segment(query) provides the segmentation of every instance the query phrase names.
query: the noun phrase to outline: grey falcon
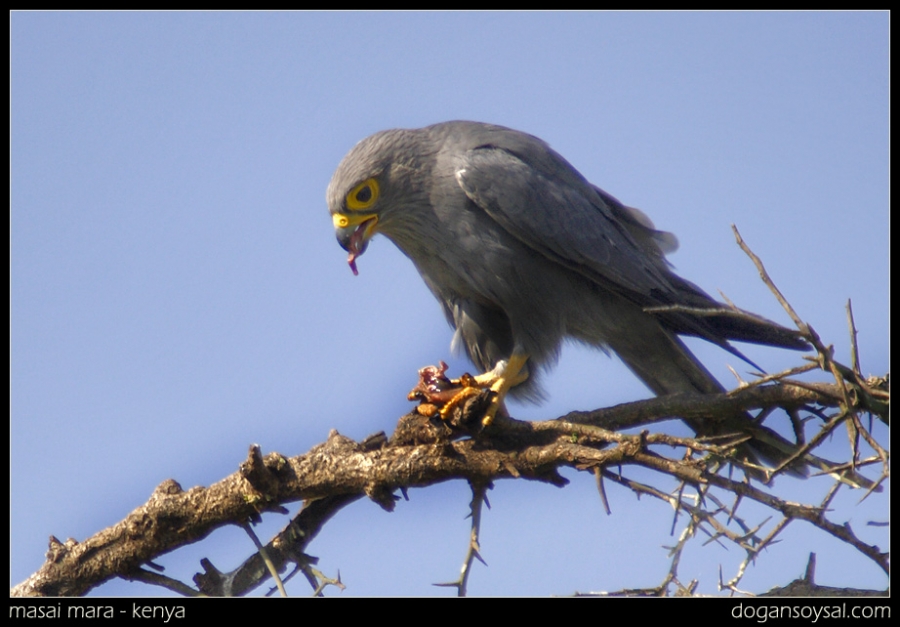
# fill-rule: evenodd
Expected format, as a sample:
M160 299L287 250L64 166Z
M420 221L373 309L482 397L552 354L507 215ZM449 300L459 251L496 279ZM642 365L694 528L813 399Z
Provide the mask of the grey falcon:
M802 350L807 345L796 332L751 314L736 317L725 313L728 308L673 272L664 256L678 247L674 235L657 230L641 211L628 207L584 178L571 164L537 137L501 126L456 120L418 129L386 129L359 142L341 161L327 189L327 201L340 245L349 252L349 264L356 275L356 262L374 235L381 232L411 259L455 330L454 342L484 374L476 377L477 385L497 392L483 422L488 425L508 392L514 396L539 399L538 374L556 361L563 340L569 338L613 352L657 395L677 393L719 393L725 390L677 336L698 336L741 356L729 339ZM687 423L700 434L711 435L724 427L709 428L695 421ZM788 442L781 440L782 453L762 453L763 458L784 457Z

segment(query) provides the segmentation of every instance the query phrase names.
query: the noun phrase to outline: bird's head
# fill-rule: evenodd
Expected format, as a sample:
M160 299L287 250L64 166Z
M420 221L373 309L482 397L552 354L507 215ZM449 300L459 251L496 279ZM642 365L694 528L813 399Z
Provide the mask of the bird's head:
M398 129L377 133L361 141L345 156L332 177L326 196L338 243L349 253L348 262L352 271L357 274L356 259L364 253L371 238L377 233L383 233L390 237L410 228L410 206L416 204L421 196L418 192L421 187L420 162L423 155L420 138L412 131Z

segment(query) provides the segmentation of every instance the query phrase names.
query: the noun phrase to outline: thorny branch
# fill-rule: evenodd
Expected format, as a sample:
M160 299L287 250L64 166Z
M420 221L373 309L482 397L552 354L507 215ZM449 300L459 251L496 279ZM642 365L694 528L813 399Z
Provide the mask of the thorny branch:
M453 479L465 479L479 486L500 478L524 478L562 486L568 482L556 471L562 467L588 469L637 466L654 469L698 490L716 487L763 504L783 516L785 523L802 519L854 547L887 571L887 555L859 540L848 525L835 524L826 517L824 505L805 505L788 502L761 488L717 474L725 459L739 467L740 463L728 454L744 437L714 443L656 433L626 435L609 430L605 426L645 425L675 415L707 413L723 406L745 409L772 406L791 408L815 403L822 407L836 407L841 393L833 383L802 387L786 379L779 385L755 387L710 397L685 395L651 400L534 423L499 419L491 428L471 439L455 440L445 437L449 426L414 413L404 417L389 442L377 437L359 444L333 432L327 441L295 459L272 453L263 457L256 446L236 473L207 488L182 489L172 480L162 483L148 502L119 523L83 542L52 540L47 562L33 576L12 590L12 594L79 595L115 576L158 583L162 580L142 566L158 555L203 538L217 527L257 520L264 512L284 512L282 504L305 498L307 504L285 529L265 546L266 554L280 573L292 562L313 581L321 581L309 568L316 560L305 554L305 548L332 515L351 502L367 495L389 512L393 507L397 488L421 487ZM651 486L640 487L624 475L603 471L602 476L626 487L663 498L689 515L693 526L684 537L685 541L705 524L712 532L753 550L750 560L776 536L765 539L735 535L719 518L736 519L735 507L709 510ZM190 593L213 595L244 595L269 579L270 572L257 552L234 572L222 574L206 559ZM883 469L873 488L887 477L886 459L878 455L856 464L856 469L878 462ZM691 456L662 456L661 450L691 451ZM459 413L466 422L466 413L479 399L473 398ZM186 594L184 586L168 585L170 589Z
M470 506L471 511L470 516L472 520L469 543L459 578L455 582L433 584L440 587L452 587L457 589L457 596L466 597L467 585L473 563L476 559L486 566L487 564L480 554L480 544L479 539L482 505L486 504L490 507L486 494L491 485L477 484L471 484L473 496Z
M452 584L463 596L474 559L481 559L478 532L487 489L498 479L527 479L562 486L569 482L557 472L565 466L593 473L606 507L604 480L667 503L674 508L673 533L680 517L686 522L670 552L670 569L658 587L603 594L652 595L692 594L698 582L681 583L678 578L679 561L688 541L702 533L711 541L735 545L746 553L737 573L726 582L720 573L719 589L735 593L747 567L794 522L804 522L822 530L865 555L887 573L889 555L859 539L849 524L839 524L827 518L829 502L847 485L865 487L867 497L889 477L889 455L860 417L865 413L889 426L889 378L864 378L860 372L852 310L847 306L853 351L853 367L840 365L812 328L798 317L735 231L736 237L817 355L813 363L748 383L727 394L666 396L532 423L500 417L482 430L480 418L489 398L488 391L468 399L446 420L435 419L427 398L419 410L401 418L390 440L381 433L357 443L332 431L327 441L292 459L273 452L264 457L254 444L238 471L209 487L184 490L173 480L164 481L145 503L120 522L81 542L51 538L46 562L36 573L10 591L12 595L57 596L82 595L113 577L153 583L183 595L244 595L293 566L283 582L302 572L317 596L328 585L344 588L339 576L330 579L313 567L318 559L305 553L309 544L335 512L365 496L391 512L400 492L460 478L469 482L473 489L471 537L460 579ZM156 556L203 539L219 526L238 525L248 530L264 514L288 512L283 505L303 499L305 505L278 535L259 549L233 572L223 573L205 558L192 586L151 571ZM767 485L750 481L763 471L769 479L782 470L752 468L732 454L737 446L750 439L782 438L763 423L779 409L785 410L797 430L796 458L836 478L824 500L815 504L790 502L774 494ZM623 429L644 427L674 417L700 419L758 410L757 418L739 432L714 438L686 438L644 431L634 436L618 433ZM841 424L847 425L850 453L847 460L837 464L814 456L814 450ZM628 475L633 467L647 468L676 481L674 489L638 482ZM771 511L770 519L753 524L738 511L741 502L756 501ZM834 377L832 383L800 381L794 377L815 367ZM860 444L864 441L873 453L863 459ZM810 438L802 432L810 425L819 424Z

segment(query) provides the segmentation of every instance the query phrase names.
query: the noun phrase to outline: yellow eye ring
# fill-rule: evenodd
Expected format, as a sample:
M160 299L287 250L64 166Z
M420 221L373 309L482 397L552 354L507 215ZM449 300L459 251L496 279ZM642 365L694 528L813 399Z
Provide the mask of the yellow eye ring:
M375 203L379 195L379 187L377 181L373 178L369 178L356 186L346 195L346 205L349 210L361 210L366 209Z

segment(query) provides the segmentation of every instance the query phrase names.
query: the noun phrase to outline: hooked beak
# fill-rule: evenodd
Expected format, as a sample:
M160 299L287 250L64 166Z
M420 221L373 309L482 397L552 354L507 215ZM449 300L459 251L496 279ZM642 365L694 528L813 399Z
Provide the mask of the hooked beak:
M355 215L333 214L333 219L337 239L340 246L349 252L347 261L354 275L358 275L356 264L356 259L364 253L371 238L374 234L378 219L376 215Z

